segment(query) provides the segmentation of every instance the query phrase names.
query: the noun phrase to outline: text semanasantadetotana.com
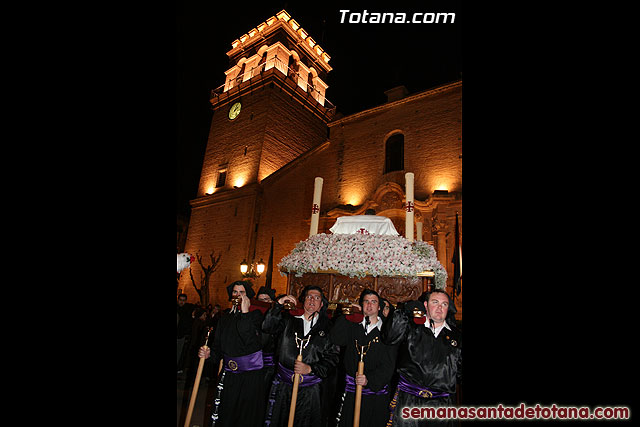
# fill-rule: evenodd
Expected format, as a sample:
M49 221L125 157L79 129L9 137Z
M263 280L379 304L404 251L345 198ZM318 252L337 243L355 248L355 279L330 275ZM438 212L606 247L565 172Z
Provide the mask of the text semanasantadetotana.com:
M490 407L479 406L475 407L405 407L401 409L401 415L403 419L496 419L509 420L532 419L573 419L578 420L601 419L630 419L630 409L624 406L614 407L595 407L592 411L589 407L563 406L558 406L554 403L550 406L542 406L538 404L530 407L522 403L516 407L499 405Z

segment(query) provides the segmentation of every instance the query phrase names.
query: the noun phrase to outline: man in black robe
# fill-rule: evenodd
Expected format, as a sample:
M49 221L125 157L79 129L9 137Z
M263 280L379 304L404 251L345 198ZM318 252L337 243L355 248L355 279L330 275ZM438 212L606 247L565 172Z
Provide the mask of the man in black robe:
M373 427L384 427L389 417L388 407L392 390L388 389L395 367L397 345L390 346L380 342L379 336L383 321L380 312L380 298L377 292L366 288L360 295L359 304L362 314L341 315L336 318L334 326L331 331L330 336L334 343L344 348L344 357L343 362L346 374L346 384L342 402L337 418L338 426L352 426L354 418L355 391L356 385L362 385L360 416L360 426ZM365 372L361 375L357 373L363 345L365 354L363 358Z
M230 301L237 297L241 297L241 303L232 307L229 313L225 313L220 319L216 329L212 347L214 366L222 359L223 363L212 411L211 427L261 426L264 420L265 392L262 350L262 342L261 325L264 317L259 310L249 311L250 299L255 295L250 282L236 281L227 287ZM199 357L209 357L212 350L201 347Z
M326 398L328 391L325 381L337 365L339 358L339 347L330 342L329 335L331 324L326 312L328 302L324 296L321 288L316 286L306 286L299 297L304 303L304 309L300 312L283 310L283 303L288 300L296 304L296 298L291 295L282 296L266 314L262 327L264 332L278 336L276 373L272 383L267 410L265 425L275 427L286 426L288 422L294 374L301 374L298 390L294 422L294 427L320 427L326 425L329 415L331 400ZM302 340L308 340L302 351L302 361L296 361Z
M454 425L455 420L443 420L424 418L411 418L411 408L433 407L436 411L440 407L454 406L456 402L456 384L462 381L462 350L461 333L455 326L455 306L448 295L442 290L437 289L431 292L423 294L418 301L411 301L405 304L404 309L395 311L392 316L383 326L381 336L382 342L392 345L400 344L397 359L398 384L396 392L390 404L390 426L419 427L434 425ZM425 316L414 317L414 309L426 312Z
M264 371L265 393L265 404L267 401L271 383L275 372L276 356L275 358L276 346L276 336L262 332L262 346ZM256 299L264 304L260 308L261 312L265 313L268 308L270 308L275 300L275 290L263 286L258 289Z

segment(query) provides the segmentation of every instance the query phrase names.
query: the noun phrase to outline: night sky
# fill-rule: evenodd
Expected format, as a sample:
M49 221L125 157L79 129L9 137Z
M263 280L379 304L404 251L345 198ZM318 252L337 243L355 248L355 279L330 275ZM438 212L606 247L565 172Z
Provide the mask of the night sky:
M273 2L253 3L249 6L240 2L220 2L197 0L187 0L178 5L176 25L177 53L176 109L177 131L176 151L177 171L177 213L188 214L190 210L188 201L195 197L212 114L208 100L210 90L224 84L224 73L229 67L227 53L231 48L231 42L284 8L331 57L329 64L334 68L328 75L327 99L336 106L338 112L347 115L384 103L387 99L383 91L399 85L405 85L411 94L462 78L461 32L463 17L457 1L371 2ZM416 12L456 12L455 23L437 24L415 23L349 23L349 12L341 23L342 9L362 14L377 12L406 13L409 20Z

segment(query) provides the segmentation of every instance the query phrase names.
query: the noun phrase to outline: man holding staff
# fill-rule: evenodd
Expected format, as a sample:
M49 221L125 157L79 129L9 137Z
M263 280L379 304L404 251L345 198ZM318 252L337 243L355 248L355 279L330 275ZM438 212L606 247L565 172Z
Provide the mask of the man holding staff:
M332 373L339 360L339 348L329 340L330 321L326 314L328 302L324 296L321 288L316 286L306 286L299 297L304 303L302 315L294 315L283 309L283 304L287 301L297 304L296 298L290 294L279 298L272 308L266 312L262 328L265 333L277 335L277 364L267 407L265 425L276 427L289 426L290 412L293 416L293 427L320 427L325 425L328 418L330 400L323 397L328 393L324 380ZM297 374L298 392L294 399L296 404L292 406L292 392ZM296 360L301 352L302 360Z
M211 421L211 427L262 426L265 403L264 397L265 393L262 348L261 325L264 317L259 310L250 311L250 298L255 295L250 282L236 281L227 287L229 298L233 303L231 311L222 316L216 329L212 347L214 365L217 369L219 360L222 360L222 369L213 406ZM206 347L200 347L199 357L209 358L211 351Z
M384 427L389 417L388 406L392 390L387 389L395 369L395 364L397 345L390 346L380 342L379 336L383 321L380 315L380 298L377 292L366 288L360 295L359 304L363 317L361 322L356 323L361 317L353 318L357 315L339 316L336 320L330 334L332 341L345 349L343 362L346 374L346 384L341 407L338 412L338 426L350 427L354 425L354 410L360 414L356 415L360 427ZM360 407L356 408L358 385L362 386L360 401ZM363 375L357 372L361 358L364 363Z

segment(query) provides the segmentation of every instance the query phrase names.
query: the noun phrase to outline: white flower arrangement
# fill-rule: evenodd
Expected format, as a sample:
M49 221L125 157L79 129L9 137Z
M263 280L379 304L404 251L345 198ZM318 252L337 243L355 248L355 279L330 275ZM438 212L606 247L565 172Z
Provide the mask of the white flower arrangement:
M433 271L435 287L441 289L445 288L448 273L437 259L435 249L424 241L411 242L402 236L368 234L321 234L312 236L305 240L298 243L291 253L282 258L278 266L282 276L287 272L294 272L298 278L305 273L313 273L327 271L334 271L339 274L361 278L368 275L373 276L415 276L419 273L426 271Z

